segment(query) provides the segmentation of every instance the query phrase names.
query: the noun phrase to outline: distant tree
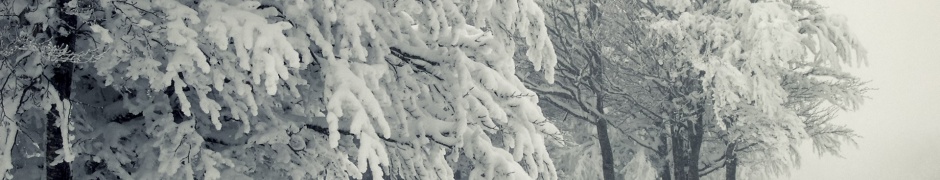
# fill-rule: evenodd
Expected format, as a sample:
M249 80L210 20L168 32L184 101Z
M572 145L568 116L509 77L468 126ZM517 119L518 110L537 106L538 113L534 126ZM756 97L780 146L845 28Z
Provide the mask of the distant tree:
M837 93L808 99L792 96L795 87L788 79L808 75L796 65L805 64L816 68L837 70L840 66L864 61L864 51L842 22L814 7L815 1L696 1L674 0L612 2L600 1L562 1L546 1L545 6L550 17L549 28L559 56L558 75L555 84L542 83L535 78L524 78L541 97L546 110L560 111L549 115L570 132L568 136L582 139L580 143L553 150L557 162L562 175L604 178L635 176L631 174L611 175L617 174L609 164L624 165L637 151L649 152L649 163L660 171L659 177L665 179L696 179L720 176L722 168L732 179L738 174L737 167L746 167L742 174L754 177L765 177L785 174L800 157L792 150L821 127L832 129L839 126L813 124L820 116L807 114L828 108L817 100L846 95L854 102L861 96L863 85L856 79L834 88L847 93ZM841 142L850 142L851 132L841 127L837 132L818 139L836 146ZM801 82L820 84L822 78L812 77ZM832 103L848 102L837 98ZM578 152L588 156L579 159ZM585 123L562 122L572 120Z
M566 137L569 146L561 147L554 151L556 163L565 178L619 179L623 176L618 173L627 163L624 158L631 158L635 150L625 146L629 140L625 130L617 126L625 120L616 117L625 104L617 103L621 98L609 90L615 86L626 86L609 79L622 79L620 70L628 64L610 55L611 43L627 40L631 37L621 37L609 31L623 30L628 31L632 30L643 31L638 26L633 29L625 29L610 21L638 20L634 14L628 14L624 8L630 8L630 3L617 1L561 0L543 2L548 18L548 31L553 40L558 57L557 76L554 83L544 81L523 71L519 73L525 83L540 96L543 107L548 111L557 111L552 114L558 124L564 124L564 130L570 132Z
M765 178L786 174L799 157L795 150L803 139L814 135L816 128L832 128L832 125L811 123L821 118L808 112L826 111L831 114L827 105L818 103L823 98L834 104L859 104L865 88L860 81L840 69L842 65L864 62L865 51L848 29L843 19L826 14L814 1L731 1L727 3L708 4L699 2L678 3L662 3L664 20L657 26L666 28L664 32L682 42L690 43L683 46L684 54L691 57L694 67L703 71L701 82L708 97L713 98L709 104L714 113L715 121L703 124L705 148L701 156L716 160L704 160L705 175L724 166L726 170L726 178L731 179L742 175L737 170L738 166L747 167L744 176ZM810 75L805 73L807 69L834 70L843 76L831 81L821 75ZM807 91L820 94L815 98L807 98L805 92L794 87L812 84L822 85L824 81L841 85L820 86ZM840 128L840 141L851 141L851 134ZM791 81L798 76L808 79ZM830 140L829 145L839 145Z

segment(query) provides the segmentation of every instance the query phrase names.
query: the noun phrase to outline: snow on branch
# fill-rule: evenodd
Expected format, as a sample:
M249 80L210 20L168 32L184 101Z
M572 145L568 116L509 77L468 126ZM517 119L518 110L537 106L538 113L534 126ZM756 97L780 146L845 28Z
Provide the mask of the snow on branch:
M329 135L329 128L313 124L305 124L304 127L308 129L314 130L314 131L325 135ZM382 140L387 143L392 143L404 145L409 146L414 146L414 144L406 141L383 137L378 137ZM430 139L434 142L440 145L444 146L448 148L454 148L453 144L444 143L444 142L436 140L433 135L423 135ZM357 136L348 130L339 129L338 132L343 135L350 136ZM442 135L449 135L446 133Z

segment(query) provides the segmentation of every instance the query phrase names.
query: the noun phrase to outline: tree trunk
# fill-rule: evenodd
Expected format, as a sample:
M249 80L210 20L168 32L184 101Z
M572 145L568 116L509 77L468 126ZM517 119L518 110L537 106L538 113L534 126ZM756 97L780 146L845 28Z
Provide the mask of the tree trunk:
M699 164L701 148L704 133L703 121L703 115L699 115L698 121L694 122L690 122L686 123L693 129L689 133L689 138L688 142L690 146L689 152L689 156L688 165L690 170L689 173L690 180L700 180L699 171Z
M736 178L736 170L738 163L738 161L734 152L736 148L737 143L730 143L727 148L725 154L727 163L725 164L726 176L726 180L735 180Z
M671 158L670 158L672 150L671 146L669 142L671 142L671 135L664 133L659 136L663 142L667 142L662 144L658 146L659 152L660 157L664 157L663 160L663 168L660 174L660 180L671 180L674 178L672 177L674 168L674 164ZM666 130L669 132L669 129Z
M57 180L62 179L71 179L71 172L69 162L62 162L52 165L54 159L59 155L55 152L63 149L63 140L61 128L68 128L68 126L59 128L57 121L61 118L58 116L63 115L68 116L67 114L63 114L54 108L57 106L64 106L61 104L55 104L53 109L47 113L46 130L45 137L46 135L46 153L45 151L47 169L46 170L46 175L47 179L53 179ZM52 78L52 85L58 92L61 101L68 101L71 93L71 71L73 64L69 62L61 62L54 70L54 74Z
M736 157L732 155L733 156L728 157L728 165L727 163L725 167L726 169L726 180L735 180L736 178L736 170L738 163L738 161Z
M688 149L686 138L689 138L685 134L688 130L677 126L672 128L676 129L672 133L671 143L672 145L672 155L674 166L673 172L674 172L673 178L676 180L688 180L692 177L689 177L691 169L689 167Z
M670 167L669 163L665 163L663 166L664 169L660 172L660 179L663 180L672 180L671 165Z
M71 168L69 162L63 162L53 165L51 164L58 155L57 151L62 150L63 146L63 141L68 141L62 137L61 128L69 128L67 127L59 127L57 122L59 118L70 118L68 117L59 117L62 113L54 108L47 114L46 129L45 155L46 157L46 178L58 180L65 179L71 179ZM62 35L55 35L51 36L59 48L67 48L68 52L74 52L75 39L75 35L73 27L77 27L77 17L69 14L64 10L70 0L57 0L56 4L59 18L61 18L62 22L59 27L54 27L49 34L58 34L57 30L63 29L70 33L64 36ZM56 63L53 71L54 74L50 82L57 92L61 101L65 102L69 101L71 93L72 73L74 66L73 62L61 61ZM56 104L52 107L61 106L65 106L62 104Z
M675 165L673 170L674 172L673 177L677 180L700 180L698 163L699 164L702 140L704 134L703 130L704 128L701 124L701 118L695 122L689 121L684 126L686 127L674 126L675 130L672 135L671 141L672 147L672 151Z
M589 81L593 92L597 96L595 99L595 110L602 114L598 114L595 123L602 159L602 166L603 178L606 180L612 180L616 179L616 174L614 173L613 156L612 149L608 132L608 121L603 116L607 112L604 110L605 104L604 105L605 94L598 89L601 87L600 82L594 81ZM603 73L603 62L599 56L594 56L593 60L595 60L596 65L594 68L593 75L598 78L601 78Z
M613 167L613 157L612 150L608 133L608 125L606 121L599 119L596 124L598 139L600 145L602 158L602 163L603 175L605 180L611 180L615 179L615 175Z
M664 134L665 138L664 143L666 147L666 164L667 168L665 173L669 175L667 180L674 180L675 178L677 165L676 164L676 148L674 145L674 136L673 136L675 128L670 124L672 123L668 122L664 122L667 134Z

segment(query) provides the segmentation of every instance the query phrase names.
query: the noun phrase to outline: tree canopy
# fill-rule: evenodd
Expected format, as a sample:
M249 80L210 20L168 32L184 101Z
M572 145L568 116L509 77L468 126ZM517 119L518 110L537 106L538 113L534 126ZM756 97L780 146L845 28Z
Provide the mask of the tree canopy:
M633 162L634 156L645 152L662 179L681 179L753 177L765 178L786 174L800 159L795 149L805 140L811 140L819 152L836 154L843 144L853 142L851 129L829 123L838 111L851 110L864 98L864 82L841 69L845 65L863 64L866 52L839 16L830 15L814 1L668 1L627 1L557 0L543 3L549 16L549 33L554 40L559 58L557 81L553 84L545 83L533 77L526 80L545 102L546 110L560 111L548 114L557 119L556 124L571 124L570 119L582 120L580 126L564 126L570 137L584 139L570 148L560 148L555 152L557 165L564 176L615 179L632 177L644 169L613 170L631 164L644 164L645 157ZM589 158L579 158L580 151L588 151ZM611 127L601 131L601 125Z
M831 15L813 0L539 0L491 0L469 1L435 0L30 0L0 0L0 25L10 28L0 33L0 178L163 179L708 179L764 178L786 174L801 159L795 148L809 140L819 154L837 155L844 144L855 144L853 129L830 122L839 112L856 109L868 91L863 80L843 70L841 66L865 64L865 50L840 16Z
M56 104L64 147L51 155L70 165L70 176L106 179L189 179L250 178L337 179L375 177L414 179L449 179L460 173L463 177L494 179L555 179L554 166L545 148L560 132L542 116L536 97L514 76L515 39L530 48L526 56L551 82L555 61L552 45L545 31L542 10L531 0L458 2L448 1L331 1L243 1L111 0L107 1L3 1L10 5L3 23L21 28L38 43L63 36L71 37L70 46L49 46L65 55L93 51L101 54L93 59L66 59L36 55L43 50L18 48L5 56L4 77L17 81L4 86L4 122L7 158L14 138L20 148L44 141L19 138L15 129L45 124L35 120ZM58 98L50 85L57 81L37 77L51 76L53 67L62 67L61 60L73 64L66 79L71 96ZM43 149L22 149L3 167L18 178L37 166L23 164L30 154ZM10 105L22 101L35 105ZM18 90L25 93L5 95Z

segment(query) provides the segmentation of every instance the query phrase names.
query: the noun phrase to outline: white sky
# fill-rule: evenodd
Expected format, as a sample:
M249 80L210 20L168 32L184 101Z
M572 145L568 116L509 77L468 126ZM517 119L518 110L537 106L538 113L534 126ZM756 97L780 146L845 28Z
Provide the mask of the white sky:
M849 25L868 50L869 66L853 69L859 76L871 81L870 85L878 89L868 94L871 98L856 112L843 113L836 121L855 129L863 138L858 140L858 149L850 146L843 150L844 158L829 156L819 158L806 146L803 151L803 167L793 171L791 180L940 180L940 0L818 0L829 8L827 12L845 15L849 21Z

